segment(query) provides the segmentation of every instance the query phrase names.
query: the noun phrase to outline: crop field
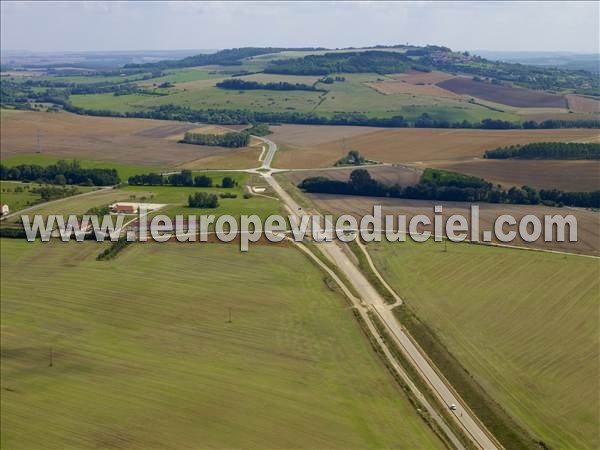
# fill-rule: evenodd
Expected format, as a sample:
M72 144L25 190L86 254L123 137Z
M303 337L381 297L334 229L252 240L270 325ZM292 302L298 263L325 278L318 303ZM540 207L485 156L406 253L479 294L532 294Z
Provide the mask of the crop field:
M386 279L406 301L408 306L435 334L445 347L492 398L536 438L543 441L551 448L598 448L600 444L598 433L599 413L598 386L600 321L598 303L600 260L587 258L463 244L449 244L446 253L442 243L429 242L420 244L409 242L400 244L382 243L368 244L368 250Z
M456 76L451 74L443 72L437 71L425 72L415 71L411 71L406 73L400 74L391 75L390 77L396 80L403 81L407 83L416 85L421 84L436 84L443 81L454 78Z
M2 305L3 319L1 375L2 393L2 448L74 447L189 448L200 446L214 448L310 447L315 448L440 448L442 444L427 427L372 350L341 297L327 288L321 273L296 250L286 245L257 245L244 255L232 244L133 244L111 261L94 260L105 244L92 243L29 243L15 239L2 241Z
M301 147L313 146L337 140L346 139L384 129L375 127L347 126L312 125L283 124L269 127L272 133L268 138L279 144L285 144L286 146Z
M0 137L2 144L2 159L17 155L33 155L38 151L37 134L39 130L41 155L48 155L65 159L76 158L106 161L123 164L168 168L187 161L191 161L220 154L229 154L234 160L236 155L226 148L179 144L167 138L170 136L196 127L199 125L147 119L114 118L83 116L65 113L43 113L2 110L2 124Z
M577 242L559 242L555 239L551 242L546 242L542 239L531 243L525 242L518 238L510 244L530 248L600 256L600 215L594 211L571 208L555 208L538 205L520 205L479 203L480 222L480 233L487 231L493 231L496 218L504 214L511 214L518 222L524 215L533 214L543 220L543 215L574 215L577 220ZM315 203L319 209L337 216L344 214L351 214L359 218L369 214L373 214L373 207L379 204L382 208L382 215L407 215L407 224L413 216L420 214L428 216L433 224L434 206L440 204L443 208L443 224L450 215L459 214L469 220L471 203L405 199L324 194L308 194L307 197ZM432 226L423 226L420 230L434 231ZM511 229L516 230L516 226Z
M409 119L413 119L425 112L438 119L477 121L487 117L509 120L517 120L518 116L509 112L496 111L454 96L450 93L434 86L424 87L430 91L434 89L445 95L423 96L412 91L425 88L407 83L407 88L410 92L391 96L383 95L365 84L386 80L377 74L343 74L347 81L321 86L329 92L256 90L244 91L219 89L214 85L228 76L223 72L192 69L175 69L169 76L144 81L143 84L150 87L164 81L174 82L175 86L164 92L168 95L154 95L141 93L115 96L111 93L102 94L72 95L70 98L73 105L84 108L116 111L121 113L142 110L166 104L186 106L196 109L221 108L228 109L248 109L267 112L282 112L291 111L320 113L325 116L330 116L337 112L360 112L369 116L380 117L388 117L400 114ZM253 74L241 78L259 81L283 81L311 84L319 78L313 77L287 75ZM186 71L184 75L179 75L179 71ZM175 80L188 80L182 82Z
M522 107L549 107L564 108L567 102L563 96L544 92L502 85L497 85L489 83L477 81L464 77L456 77L437 83L438 86L460 95L468 95L511 106Z
M309 170L302 170L287 172L284 174L291 182L297 185L305 179L311 177L323 176L332 179L342 181L347 181L352 171L360 168L368 171L372 178L389 185L398 184L402 186L413 185L418 183L420 179L421 173L417 170L411 168L398 166L377 166L373 167L367 166L351 167Z
M317 76L286 75L280 74L256 73L254 74L237 77L238 79L246 81L254 81L263 83L276 82L285 82L293 84L299 83L300 84L312 85L323 77Z
M257 111L297 111L306 112L311 111L318 105L321 93L306 91L284 91L262 90L241 91L220 89L213 85L217 82L209 79L209 84L200 86L179 85L184 90L179 90L170 95L162 96L136 94L117 96L109 94L74 95L70 97L75 106L91 109L103 109L124 112L146 109L166 104L172 104L199 109L215 108L220 109L251 109Z
M600 190L600 162L591 160L582 161L534 160L496 160L479 159L475 160L433 163L427 165L429 166L480 177L491 182L502 185L507 188L526 185L539 189L550 189L554 188L567 191L589 191Z
M364 133L312 145L310 134L313 128L307 128L307 143L303 144L300 124L294 130L294 144L276 156L276 167L289 168L328 167L332 165L350 150L357 150L365 157L383 162L397 163L443 160L455 160L482 157L483 151L509 145L548 141L576 142L595 142L599 139L597 130L591 129L527 130L480 130L458 129L387 129L370 133ZM277 142L286 138L277 136L277 131L272 138Z
M572 94L567 94L566 96L568 103L569 108L574 112L593 113L600 114L600 102L598 99Z
M176 168L181 169L201 170L208 169L244 169L257 167L261 164L258 159L262 151L263 145L256 145L248 148L232 149L225 153L225 152L196 159L177 165Z
M458 95L433 84L413 84L402 81L385 81L381 82L366 83L368 86L386 95L405 94L411 94L421 96L430 96L445 97L455 99L460 97Z

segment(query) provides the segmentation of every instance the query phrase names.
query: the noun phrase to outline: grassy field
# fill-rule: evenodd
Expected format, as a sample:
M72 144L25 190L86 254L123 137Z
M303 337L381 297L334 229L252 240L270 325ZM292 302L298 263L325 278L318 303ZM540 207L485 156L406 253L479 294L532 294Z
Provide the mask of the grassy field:
M50 214L55 214L67 216L73 214L82 214L93 208L107 205L119 201L134 201L166 204L166 206L149 214L150 218L158 214L165 214L172 218L178 215L183 215L185 219L189 215L215 215L216 217L227 214L238 218L242 215L257 215L264 220L271 215L280 213L280 203L277 199L253 195L245 199L243 193L247 192L246 185L265 185L264 181L245 173L227 172L209 172L205 174L213 179L215 187L207 188L163 186L128 186L118 189L110 189L101 191L88 196L66 199L50 204L41 204L29 212L30 215L39 214L46 217ZM219 198L219 207L212 209L189 208L187 204L189 195L196 192L221 193L236 194L237 198ZM229 176L238 182L238 186L231 188L220 188L215 186L222 181L223 176ZM20 217L17 216L7 219L8 223L15 223ZM203 172L195 172L195 177ZM135 217L131 216L126 221Z
M2 448L169 448L442 448L442 444L427 427L371 349L345 302L322 282L322 276L298 251L288 246L260 245L241 255L233 244L133 244L112 261L94 261L103 244L90 243L28 243L18 240L2 240L2 301L1 430ZM232 312L232 323L227 322L229 307Z
M35 215L41 215L45 217L52 214L67 216L72 214L79 215L86 213L91 208L104 206L117 201L124 201L129 200L131 193L120 189L105 189L89 195L70 198L66 198L55 201L49 204L42 203L26 213L31 217ZM17 215L10 218L6 219L6 223L15 223L21 218ZM151 194L145 192L146 197Z
M442 343L494 400L534 436L554 448L597 448L600 444L598 433L599 414L598 385L599 354L598 339L600 335L598 302L600 261L595 259L462 244L449 243L447 252L443 251L445 244L430 242L424 244L408 243L393 244L387 243L369 244L368 248L376 264L387 280L406 301L408 306L437 336Z
M19 210L40 200L41 196L30 191L31 188L42 186L38 184L3 181L0 181L0 203L8 204L11 213Z
M248 198L244 198L246 184L252 184L248 174L231 172L207 172L206 175L212 178L215 185L220 184L223 176L230 176L238 182L238 186L233 188L221 188L215 187L207 188L160 186L128 186L121 191L136 196L137 201L144 195L150 202L169 204L165 208L161 209L154 214L165 214L173 218L177 215L213 215L218 216L228 214L238 218L242 215L251 215L256 214L264 220L267 216L280 213L280 203L277 199L258 196L252 196ZM188 196L196 192L205 192L218 194L223 193L237 194L237 198L231 198L219 199L219 207L212 209L191 208L187 206ZM259 183L261 186L265 185L264 181ZM201 175L200 171L193 175Z
M215 108L234 109L251 109L255 111L274 112L296 111L301 112L315 112L329 117L336 112L358 112L375 117L388 117L400 114L409 119L414 119L425 112L437 119L478 121L484 118L492 118L508 120L518 120L518 116L510 112L496 111L487 107L468 102L466 98L454 97L440 89L434 92L413 92L385 95L366 84L385 79L380 75L374 74L343 74L347 81L326 85L318 84L329 92L254 90L248 91L226 90L218 88L214 85L225 75L192 68L190 69L174 69L168 76L144 81L145 86L165 81L176 82L175 88L169 89L169 94L162 96L143 94L135 94L115 96L111 93L106 94L72 95L71 100L74 105L82 108L110 110L124 112L147 109L165 104L174 104L199 109ZM251 80L264 81L284 81L294 83L310 83L316 81L316 77L257 74L244 77ZM186 80L178 85L177 80Z
M0 181L1 192L0 195L0 202L3 203L8 204L11 212L15 212L28 206L33 205L39 202L41 198L39 194L31 192L32 189L39 187L45 186L45 185L34 183L25 183L9 181ZM94 187L82 186L77 186L78 193L84 193L95 189Z

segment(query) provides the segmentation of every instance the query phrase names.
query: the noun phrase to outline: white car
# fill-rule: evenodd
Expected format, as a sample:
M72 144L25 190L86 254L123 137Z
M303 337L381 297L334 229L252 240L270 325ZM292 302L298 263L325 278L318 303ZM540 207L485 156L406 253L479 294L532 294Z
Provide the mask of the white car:
M457 408L456 404L451 404L449 407L449 409L454 411L458 409Z

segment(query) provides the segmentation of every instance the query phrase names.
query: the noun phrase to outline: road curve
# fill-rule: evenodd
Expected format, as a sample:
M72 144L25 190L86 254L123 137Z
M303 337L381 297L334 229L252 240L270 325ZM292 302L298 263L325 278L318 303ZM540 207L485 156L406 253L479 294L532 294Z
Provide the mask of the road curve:
M452 416L458 425L479 449L500 449L491 436L470 410L464 407L465 404L449 385L437 372L430 361L425 357L402 328L381 296L344 251L338 241L318 243L319 247L338 267L344 274L363 300L377 315L386 327L396 343L442 403L448 407L453 404L457 405L457 409L452 412ZM272 160L277 149L276 144L266 138L259 138L269 145L269 151L263 162L263 169L262 174L265 180L278 195L289 212L299 217L311 213L300 206L281 186L276 179L271 176L270 167Z

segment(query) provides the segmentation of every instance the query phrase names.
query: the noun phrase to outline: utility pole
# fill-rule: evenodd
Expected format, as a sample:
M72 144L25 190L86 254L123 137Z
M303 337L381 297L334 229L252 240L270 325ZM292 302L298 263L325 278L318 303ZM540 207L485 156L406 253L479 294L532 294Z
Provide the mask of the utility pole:
M41 153L41 138L39 128L37 130L37 152L38 154Z
M232 323L231 307L229 307L228 310L228 317L229 315L228 323Z
M444 252L447 252L447 239L444 239Z
M49 367L53 367L53 347L51 347L50 352L50 362Z

